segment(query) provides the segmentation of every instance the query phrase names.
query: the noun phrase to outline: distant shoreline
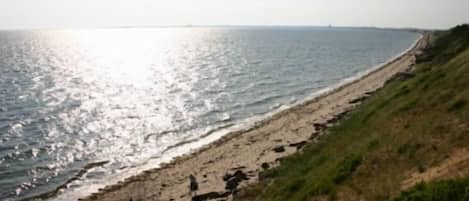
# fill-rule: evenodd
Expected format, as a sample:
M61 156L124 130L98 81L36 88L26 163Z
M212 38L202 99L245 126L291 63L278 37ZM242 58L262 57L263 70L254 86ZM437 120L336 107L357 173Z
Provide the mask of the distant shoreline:
M104 29L156 29L179 28L261 28L309 28L332 29L351 29L374 30L391 30L402 31L419 32L439 30L445 30L443 29L428 29L408 27L385 27L363 26L338 26L316 25L160 25L162 26L154 25L145 25L141 26L107 26L85 27L46 27L42 28L38 27L25 28L27 27L7 28L0 28L0 32L17 31L46 31L69 30L75 30Z
M267 119L256 122L253 127L233 132L210 144L201 148L192 154L179 157L169 164L165 164L160 168L150 170L126 179L118 184L109 186L81 200L154 200L191 200L188 196L188 175L193 174L198 180L200 189L198 195L223 196L230 196L226 187L228 181L232 181L237 172L241 172L247 180L242 179L234 183L234 187L243 186L256 181L260 170L278 165L278 159L296 152L306 143L314 142L322 133L323 128L331 126L337 119L360 103L362 99L383 86L387 80L397 73L409 69L413 64L415 59L414 55L427 45L428 35L423 35L413 46L391 61L372 69L357 79L344 83L309 100L277 113ZM226 182L222 177L228 177Z

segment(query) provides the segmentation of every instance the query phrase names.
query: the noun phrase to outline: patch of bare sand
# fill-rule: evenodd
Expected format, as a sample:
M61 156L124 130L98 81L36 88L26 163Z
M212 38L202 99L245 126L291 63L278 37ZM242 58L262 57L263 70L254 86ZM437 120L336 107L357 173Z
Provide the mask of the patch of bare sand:
M423 172L416 172L411 174L409 178L406 179L402 182L401 189L404 190L408 189L417 184L421 182L428 182L433 180L453 178L461 177L466 175L469 171L469 149L465 148L463 149L459 149L455 151L446 159L439 164L435 166L429 168Z

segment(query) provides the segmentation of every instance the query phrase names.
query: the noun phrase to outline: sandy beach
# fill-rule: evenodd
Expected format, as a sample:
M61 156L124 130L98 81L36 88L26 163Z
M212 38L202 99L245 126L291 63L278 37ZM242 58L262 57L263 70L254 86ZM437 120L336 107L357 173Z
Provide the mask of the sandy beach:
M181 200L191 200L189 188L189 176L194 175L198 184L197 196L191 199L194 200L230 200L231 194L237 189L257 181L259 173L265 169L272 168L279 165L278 159L300 151L303 146L308 143L313 143L323 134L325 129L333 125L342 116L353 109L372 93L382 87L386 82L397 74L411 70L415 62L415 55L420 54L422 49L427 45L429 38L425 33L414 47L401 56L369 73L361 78L337 88L318 97L280 112L265 120L258 122L253 127L243 130L230 133L215 142L201 148L192 154L179 157L172 162L159 168L143 172L136 176L128 178L117 184L102 189L98 192L80 200L87 201L99 200L104 201L121 201L156 200L160 201Z

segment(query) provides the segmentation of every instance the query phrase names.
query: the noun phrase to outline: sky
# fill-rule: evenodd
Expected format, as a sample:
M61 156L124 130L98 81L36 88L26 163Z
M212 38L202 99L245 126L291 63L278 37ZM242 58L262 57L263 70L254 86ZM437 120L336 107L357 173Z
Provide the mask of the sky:
M469 0L346 0L0 0L0 29L60 28L79 28L125 26L160 26L183 25L267 25L348 26L405 27L445 29L463 23L469 23Z

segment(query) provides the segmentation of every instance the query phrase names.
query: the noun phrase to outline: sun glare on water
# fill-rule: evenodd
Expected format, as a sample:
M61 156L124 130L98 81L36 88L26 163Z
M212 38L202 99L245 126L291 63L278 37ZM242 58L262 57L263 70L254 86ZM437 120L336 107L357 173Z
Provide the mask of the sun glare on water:
M54 143L65 139L69 152L56 152L58 161L53 168L60 172L80 160L105 160L118 171L140 162L144 162L158 155L172 143L180 142L183 135L171 135L159 136L158 133L189 125L193 120L194 116L188 107L187 102L193 99L195 85L200 78L195 67L191 63L196 56L193 48L184 48L195 43L203 43L203 39L209 31L205 30L196 31L189 29L163 28L159 29L106 29L68 30L39 33L44 40L37 44L43 55L35 65L48 74L39 77L36 88L41 91L40 99L53 109L59 106L65 106L64 111L59 111L48 129L47 143ZM61 130L55 134L51 130ZM43 83L51 83L50 87Z
M159 77L171 75L166 73L158 73L160 71L164 71L171 67L166 60L170 55L178 54L176 49L172 48L172 46L176 47L181 38L185 37L183 33L175 31L171 29L160 29L156 31L152 30L143 31L139 29L104 29L102 30L85 30L68 32L67 36L76 41L83 51L89 51L85 54L90 58L85 58L91 61L96 62L92 70L95 76L102 76L102 79L119 84L128 84L136 86L148 86L153 84L155 80L151 80L157 72Z

